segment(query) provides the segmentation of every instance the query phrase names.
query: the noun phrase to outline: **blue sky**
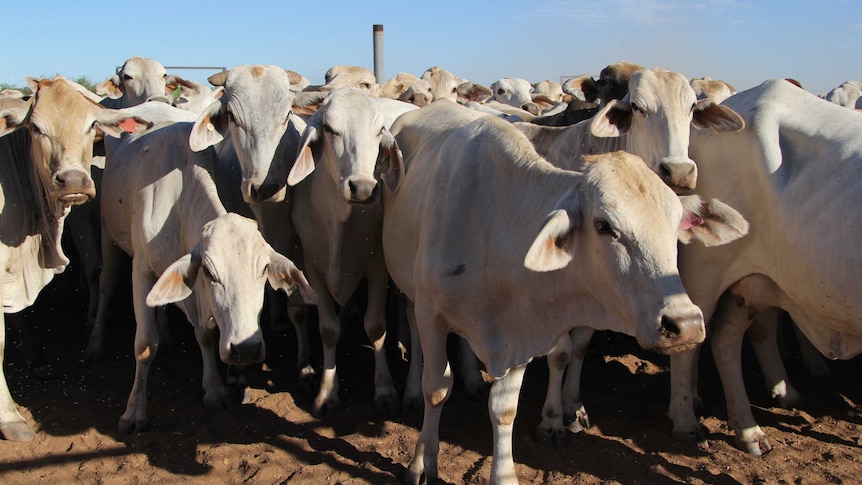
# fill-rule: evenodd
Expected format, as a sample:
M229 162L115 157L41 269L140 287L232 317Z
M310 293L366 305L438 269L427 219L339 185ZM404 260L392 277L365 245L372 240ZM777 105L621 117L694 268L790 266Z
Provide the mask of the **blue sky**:
M331 65L348 64L373 68L372 24L384 25L385 76L406 72L418 75L433 64L446 68L457 75L486 85L504 76L525 78L533 82L584 73L595 75L606 65L621 60L678 71L689 77L709 76L728 81L741 91L772 77L793 77L818 95L848 79L862 80L862 0L827 0L815 2L734 0L573 0L518 2L507 0L468 2L449 1L305 2L250 0L239 2L202 2L166 1L90 3L96 8L86 9L78 2L47 0L30 4L0 1L5 43L0 82L23 86L26 76L85 76L96 82L107 79L126 58L137 55L155 58L166 66L206 65L230 67L241 64L273 64L299 72L317 84ZM172 70L185 77L203 81L209 73Z

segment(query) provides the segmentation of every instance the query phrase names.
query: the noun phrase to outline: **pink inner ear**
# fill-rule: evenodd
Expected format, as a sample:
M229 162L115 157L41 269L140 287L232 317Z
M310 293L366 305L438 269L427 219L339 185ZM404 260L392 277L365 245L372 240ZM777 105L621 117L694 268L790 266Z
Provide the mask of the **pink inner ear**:
M695 226L702 226L705 222L703 218L691 213L686 213L683 217L680 223L679 230L688 230Z
M135 133L137 128L137 124L135 120L131 118L128 118L117 125L124 131L130 133Z

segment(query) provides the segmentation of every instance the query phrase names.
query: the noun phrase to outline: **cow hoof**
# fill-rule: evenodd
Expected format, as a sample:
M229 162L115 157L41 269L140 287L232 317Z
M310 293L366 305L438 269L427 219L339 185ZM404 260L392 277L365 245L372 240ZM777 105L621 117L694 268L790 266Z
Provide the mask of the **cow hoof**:
M148 424L146 419L137 421L129 420L121 418L119 422L118 429L119 433L128 435L141 433L147 430Z
M14 421L0 424L0 431L7 441L27 442L32 441L35 436L33 429L24 421Z
M567 440L567 435L564 429L550 428L544 428L540 426L536 428L536 441L545 446L551 446L558 449L564 446Z
M737 447L748 453L756 456L760 456L772 450L772 447L765 433L761 431L758 425L750 428L745 429L738 433L735 439Z
M313 406L312 411L312 416L318 419L321 419L333 413L340 405L340 400L337 398L330 398L330 399L319 402L316 400Z
M398 394L393 392L394 393L388 393L375 397L374 405L377 412L385 416L396 416L400 411L400 404Z
M564 421L568 430L573 433L578 433L585 430L591 426L590 419L585 409L582 404L575 413L574 416L570 415L564 415Z

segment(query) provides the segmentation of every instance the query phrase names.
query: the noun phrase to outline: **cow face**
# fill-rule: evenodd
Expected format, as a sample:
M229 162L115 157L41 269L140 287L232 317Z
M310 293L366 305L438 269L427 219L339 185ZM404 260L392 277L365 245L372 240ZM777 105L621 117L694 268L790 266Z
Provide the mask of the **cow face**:
M587 166L584 183L559 202L557 210L551 213L527 254L525 264L528 268L541 271L562 270L589 276L587 289L621 325L620 330L636 337L642 347L668 353L689 349L703 340L705 333L702 312L690 300L682 285L676 263L678 237L708 239L708 244L719 244L736 239L747 233L747 223L733 210L730 224L738 224L733 230L714 230L727 222L717 219L697 201L691 199L685 206L655 175L650 173L639 158L623 152L583 158Z
M426 106L434 100L431 84L427 81L419 79L412 84L397 98L402 101L408 102L417 106L422 107Z
M29 105L28 116L18 122L18 127L28 126L31 137L31 158L47 189L49 197L66 206L85 202L95 196L95 187L90 175L94 139L99 130L112 136L119 136L125 128L131 131L149 126L145 120L120 112L104 108L84 97L69 81L59 77L54 80L28 80L34 93Z
M516 78L503 78L493 83L490 87L492 94L492 99L511 106L521 109L526 109L525 106L532 102L531 92L533 87L527 80Z
M194 292L196 297L194 312L197 316L197 323L209 329L219 328L219 356L224 363L240 365L263 361L265 355L264 343L258 321L263 302L264 287L266 280L275 289L281 289L290 294L296 288L308 302L316 303L317 297L301 271L288 259L275 251L265 242L254 221L235 214L229 213L210 222L205 226L199 243L192 251L169 266L157 281L147 297L147 305L154 306L183 301Z
M457 79L455 75L448 71L437 66L433 66L425 71L420 79L427 81L431 86L432 101L443 99L448 99L451 101L458 101L458 87L461 83Z
M294 155L295 144L300 131L292 126L297 120L290 112L296 91L290 75L299 75L274 66L244 65L209 77L210 84L223 88L215 94L219 99L201 113L190 135L190 147L197 152L222 141L224 137L230 135L240 163L242 172L241 193L246 203L279 202L285 198L285 179Z
M95 93L115 99L123 99L122 107L129 107L141 104L153 97L166 95L167 74L165 69L157 60L141 57L133 57L125 61L118 73L97 86Z
M344 88L332 92L308 123L301 140L298 156L288 178L288 184L296 185L315 169L315 156L323 166L321 176L330 178L337 188L338 194L347 202L360 203L373 201L379 175L393 193L397 190L403 171L403 163L401 153L393 136L385 126L385 120L376 99L370 97L355 88ZM389 165L384 173L376 174L379 158L389 159Z

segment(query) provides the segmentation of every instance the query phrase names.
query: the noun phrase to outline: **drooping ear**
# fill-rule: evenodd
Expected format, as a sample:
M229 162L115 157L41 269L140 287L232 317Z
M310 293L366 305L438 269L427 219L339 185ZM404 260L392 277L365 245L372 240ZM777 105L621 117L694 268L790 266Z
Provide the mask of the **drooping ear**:
M298 269L291 260L271 249L270 256L270 263L267 268L267 278L270 285L273 289L283 289L289 296L296 289L300 292L305 303L314 305L318 303L318 297L315 291L311 287L302 271Z
M598 96L598 87L595 80L589 75L582 75L568 79L561 85L564 92L572 95L584 101L592 102L595 101Z
M32 97L30 102L20 102L20 106L11 107L1 110L0 111L0 137L12 132L25 125L32 102Z
M402 153L394 137L388 129L384 128L382 131L382 135L380 143L380 159L384 160L388 159L388 167L386 171L381 174L381 179L392 194L396 194L404 175L404 165Z
M717 133L730 133L740 131L745 127L745 123L741 116L733 110L725 106L716 104L706 98L697 102L692 119L692 125L699 129L708 127Z
M491 97L493 93L490 89L482 85L469 82L465 82L458 85L456 89L458 97L458 102L463 104L470 101L481 102Z
M153 123L143 118L111 109L100 109L97 116L96 126L104 133L112 137L119 138L125 132L134 133L140 130L145 130L152 127Z
M96 86L95 91L97 95L106 96L112 99L117 99L121 98L123 94L121 81L117 73Z
M166 78L166 89L165 94L169 95L173 98L177 98L181 95L186 96L191 96L200 94L201 90L201 86L195 82L186 80L178 75L168 75ZM175 94L177 89L179 89L181 93Z
M538 108L537 112L532 114L541 115L545 111L550 109L558 104L547 96L542 94L531 94L532 103ZM527 111L533 112L528 109Z
M193 252L185 255L170 265L158 279L146 297L146 304L150 307L156 307L183 300L191 295L193 286L201 263L200 256Z
M612 100L595 115L591 124L591 133L597 137L618 137L626 133L630 130L633 114L627 95L623 100Z
M524 262L525 267L533 271L540 272L554 271L563 268L569 264L575 251L576 233L579 229L581 217L580 210L580 204L577 198L567 197L565 201L566 208L559 208L548 215L538 235L527 252Z
M678 232L678 240L685 244L696 241L708 247L726 244L742 237L748 233L749 224L741 214L731 207L716 199L704 201L697 195L679 197L683 207L683 213Z
M226 96L222 96L224 88L218 88L214 94L217 100L209 105L198 117L191 131L189 139L189 144L191 149L196 152L202 151L209 147L221 142L227 134L229 126L225 115L227 110Z
M320 137L320 131L322 127L321 117L318 112L310 118L306 127L303 131L300 141L299 147L295 161L288 175L287 181L288 185L293 186L297 184L303 180L314 171L315 165L313 154L312 146Z

